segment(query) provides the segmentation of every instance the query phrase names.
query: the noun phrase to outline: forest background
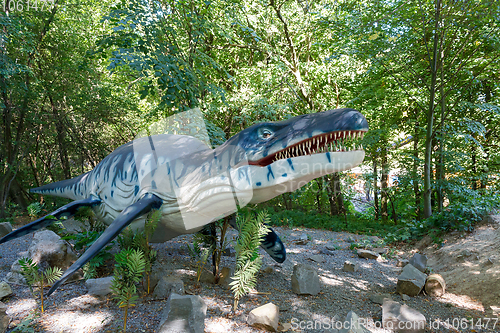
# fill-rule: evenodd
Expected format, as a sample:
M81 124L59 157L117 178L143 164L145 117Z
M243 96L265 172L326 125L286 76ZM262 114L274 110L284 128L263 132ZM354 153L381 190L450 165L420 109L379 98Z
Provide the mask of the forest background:
M30 203L41 202L48 211L63 203L63 199L33 196L26 189L76 176L92 169L109 153L158 120L195 107L202 109L212 145L219 145L235 133L257 122L282 120L292 116L343 107L354 107L366 116L371 128L363 140L366 156L361 173L343 172L316 179L296 192L284 194L258 207L270 211L273 224L382 234L390 240L404 240L428 233L438 241L441 233L451 229L470 230L482 215L499 205L500 131L500 1L436 0L346 0L177 1L3 0L0 21L0 140L0 215L9 220L25 212ZM349 185L361 181L373 197L367 202ZM362 202L364 210L356 211L357 202ZM390 187L389 173L397 175Z

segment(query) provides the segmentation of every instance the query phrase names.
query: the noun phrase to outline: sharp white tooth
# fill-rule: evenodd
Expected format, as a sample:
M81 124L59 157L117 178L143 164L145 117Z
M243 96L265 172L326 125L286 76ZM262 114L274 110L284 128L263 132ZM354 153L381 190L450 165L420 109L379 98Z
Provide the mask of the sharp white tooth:
M362 151L363 149L363 147L361 143L360 148Z

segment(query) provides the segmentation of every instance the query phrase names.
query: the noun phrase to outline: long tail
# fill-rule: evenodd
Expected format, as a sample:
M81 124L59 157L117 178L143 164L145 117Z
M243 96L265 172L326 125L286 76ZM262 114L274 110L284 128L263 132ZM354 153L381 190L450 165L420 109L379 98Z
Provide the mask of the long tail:
M86 180L89 176L89 172L86 173L71 179L56 182L52 183L39 187L31 189L30 190L31 193L36 193L44 195L50 195L62 197L71 199L75 200L84 199L86 196Z

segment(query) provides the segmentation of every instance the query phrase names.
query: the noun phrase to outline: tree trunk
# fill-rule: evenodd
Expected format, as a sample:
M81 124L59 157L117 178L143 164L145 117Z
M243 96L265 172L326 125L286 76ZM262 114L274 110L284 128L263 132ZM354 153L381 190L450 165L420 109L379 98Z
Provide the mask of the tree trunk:
M387 157L387 149L383 148L381 160L382 175L381 176L381 217L383 222L387 222L388 218L388 197L387 193L388 185L388 175L389 171Z
M421 195L419 187L420 179L420 175L418 171L419 161L419 156L418 145L419 141L418 136L418 128L419 124L418 121L415 124L414 142L413 151L413 187L415 198L416 213L416 217L417 221L421 221L421 213L420 209L421 201Z
M433 128L435 112L435 97L437 86L437 62L439 54L438 49L439 49L438 45L439 37L438 33L439 27L439 21L441 9L441 0L437 0L436 3L435 22L434 31L434 41L432 59L429 54L430 61L431 81L429 89L430 93L429 100L427 117L426 132L424 164L424 217L427 218L432 215L432 204L431 199L432 195L431 180L432 175L431 171L432 155Z
M322 205L321 200L323 189L323 177L322 177L315 179L315 180L318 186L318 191L317 189L316 197L317 209L319 213L322 213Z
M373 172L374 176L373 180L374 198L375 215L375 219L378 220L380 215L379 206L378 187L378 171L376 159L374 157L373 162Z
M340 175L337 171L331 175L328 189L329 193L330 210L332 216L338 216L343 214L343 209L344 207L342 191L340 180Z

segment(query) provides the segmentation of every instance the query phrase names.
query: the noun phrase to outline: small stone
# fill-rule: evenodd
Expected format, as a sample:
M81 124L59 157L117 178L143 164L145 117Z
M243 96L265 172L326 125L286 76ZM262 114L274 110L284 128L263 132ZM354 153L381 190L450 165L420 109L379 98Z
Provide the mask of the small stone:
M362 249L358 249L357 252L358 256L362 258L371 259L377 259L379 258L379 254L375 252L368 250Z
M268 331L275 332L278 330L279 316L279 308L271 302L254 309L250 312L247 319L247 323L251 326Z
M235 253L234 249L230 248L226 248L223 252L222 250L222 256L233 257L235 257Z
M420 292L424 286L427 276L421 272L412 265L410 263L404 267L402 272L399 277L396 288L396 292L400 294L405 294L411 296L417 296Z
M0 300L4 298L13 294L12 290L8 283L3 281L1 282L0 283Z
M281 324L278 328L278 331L281 332L285 332L291 329L292 328L292 324L290 323L285 323Z
M337 332L342 333L370 333L370 331L364 327L365 326L361 324L362 321L356 313L352 311L350 311L347 315L343 325L342 326L344 327Z
M424 273L426 269L427 263L427 257L418 253L415 253L413 257L409 260L409 264L413 265L416 268L420 271Z
M10 320L9 316L6 313L7 307L4 303L0 302L0 333L4 333L7 330Z
M177 333L182 332L203 333L205 326L204 321L206 316L207 306L199 295L184 295L182 296L175 293L172 293L166 302L165 310L163 311L157 333Z
M350 244L346 242L342 241L337 241L328 244L325 246L327 250L334 251L345 249L349 248Z
M224 267L223 267L219 273L219 278L218 285L219 285L225 288L229 289L231 288L230 284L233 280L231 278L234 274L234 268Z
M345 272L356 272L358 270L358 266L357 264L350 261L345 261L342 270Z
M274 272L274 271L273 267L269 266L267 266L267 267L263 269L263 273L268 274L270 274Z
M406 295L407 294L402 294L401 296L404 301L409 301L410 300L410 296Z
M215 284L215 278L212 272L209 272L205 270L202 270L199 281L205 283Z
M373 302L374 303L382 305L385 299L390 300L392 300L391 295L386 293L381 293L383 294L373 294L369 295L369 300Z
M311 260L318 263L322 263L326 261L325 260L321 255L313 255L309 257L309 260Z
M384 254L388 253L388 248L378 247L377 248L373 248L372 251L377 253L381 255Z
M329 250L325 248L323 249L321 249L319 250L320 254L329 255L335 255L337 254L333 251L335 250Z
M1 238L10 233L13 229L11 223L7 222L4 222L0 223L0 238Z
M295 293L301 295L315 295L319 293L320 289L320 281L316 271L312 267L308 265L302 264L296 264L294 267L293 273L291 278L292 290Z
M409 260L405 259L401 259L403 260L398 260L397 264L395 265L398 267L402 268L406 266L409 262Z
M100 278L96 279L90 279L86 280L85 284L88 290L88 294L96 296L103 297L111 293L112 293L112 291L111 287L113 283L114 278L113 276L109 276L109 277Z
M309 240L306 234L302 234L299 238L300 239L295 240L295 244L298 245L306 245L309 241Z
M152 295L154 299L158 299L167 298L171 293L175 293L179 295L184 294L184 284L182 280L178 278L173 277L163 276L158 282L154 290Z
M384 328L390 331L394 331L400 333L425 333L426 320L425 316L418 311L405 305L402 305L397 302L386 300L382 306L382 323Z

